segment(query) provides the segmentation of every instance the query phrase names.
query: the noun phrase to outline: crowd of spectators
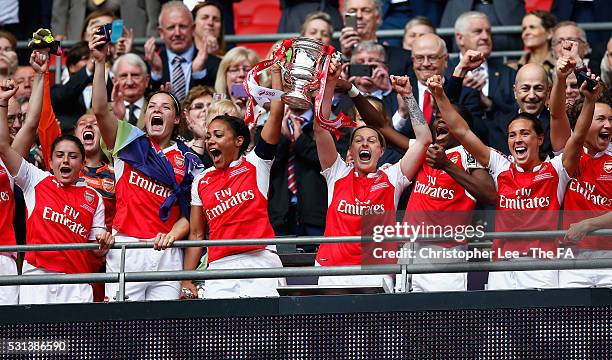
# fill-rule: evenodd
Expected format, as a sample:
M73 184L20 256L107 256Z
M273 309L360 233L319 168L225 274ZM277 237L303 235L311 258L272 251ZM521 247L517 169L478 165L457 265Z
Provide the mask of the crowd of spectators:
M501 209L500 198L507 198L514 185L524 198L554 193L553 205L539 206L540 211L589 210L588 215L557 221L566 230L572 223L571 247L584 256L612 256L612 239L576 240L603 221L584 220L612 210L612 93L612 38L609 31L587 32L577 22L612 21L603 1L520 1L484 0L388 1L374 0L306 1L282 1L278 32L296 32L339 50L329 75L336 92L329 91L329 116L357 119L359 135L347 126L334 138L318 126L314 109L284 108L276 141L276 113L267 106L254 106L255 122L248 127L248 139L244 157L253 166L274 235L291 236L360 235L332 224L349 222L332 209L338 187L333 185L349 174L336 161L355 168L355 178L384 174L398 197L388 202L395 210L448 210ZM160 250L189 235L188 213L181 213L169 227L151 225L157 234L128 230L131 211L119 178L133 166L118 153L127 134L146 133L157 152L166 154L175 169L185 165L185 151L194 153L204 168L220 171L242 159L239 155L221 167L222 150L210 147L211 127L221 115L236 137L238 129L231 119L244 118L250 104L242 82L261 59L252 48L228 44L224 37L233 31L232 1L95 1L54 0L50 10L48 4L36 9L37 27L48 25L57 39L77 42L65 51L65 67L58 84L48 76L46 55L35 52L28 62L18 60L17 39L23 39L32 22L24 20L25 1L0 1L19 4L18 13L10 9L0 21L0 119L3 111L13 145L18 133L30 127L24 114L38 112L45 71L43 113L36 143L18 155L44 169L48 168L50 133L41 128L47 111L58 121L54 135L74 135L85 145L82 152L87 182L99 192L107 208L106 229L126 239L151 239ZM612 286L612 274L603 275L592 285L575 273L557 274L522 272L523 277L508 273L489 280L489 288L553 287L565 284ZM24 242L24 230L32 209L22 218L24 196L16 185L26 181L14 157L12 165L0 167L0 181L12 174L20 181L10 180L10 194L17 207L14 226L18 242ZM195 296L197 290L191 282L168 282L167 287L134 289L133 299L157 299ZM421 198L434 187L436 177L465 193L463 209ZM464 277L439 276L415 278L412 291L467 289ZM509 220L486 217L474 220L488 225L486 229L553 230L558 226L527 219L523 227L511 228ZM357 265L338 258L362 248L324 249L317 256L317 265ZM100 51L99 27L122 18L124 32ZM260 286L237 281L233 292L225 289L206 297L245 296L271 293L251 290ZM375 160L373 168L358 165L365 161L355 142L373 140L382 148L378 157L367 144L367 161ZM170 125L158 123L153 109L167 102L175 115ZM155 260L148 254L143 269L151 262L169 261L167 270L183 269L182 255ZM521 35L492 34L491 26L521 25ZM276 68L259 75L259 82L267 87L278 86ZM402 39L382 39L376 36L380 29L404 29ZM524 56L504 62L494 51L525 50ZM549 177L545 164L552 166L556 183L543 188L536 184ZM90 239L109 245L110 236L92 229ZM435 34L438 27L454 28L454 36L448 39ZM548 250L551 243L535 239L528 244ZM355 278L345 283L341 278L321 284L363 284ZM369 73L352 73L353 65L366 65ZM300 246L298 251L317 252L317 244ZM516 250L499 239L494 248ZM152 184L167 184L145 171ZM116 203L121 225L111 220ZM586 87L585 78L600 84L593 90ZM133 44L137 38L148 38L142 47ZM208 179L193 172L194 183ZM278 41L267 54L270 59L279 45ZM260 184L262 173L269 178L265 187ZM188 268L195 268L191 252ZM31 256L25 264L36 267ZM431 132L423 133L423 120ZM397 163L399 170L383 166ZM245 259L236 266L250 266ZM23 189L28 207L28 189ZM270 152L275 162L267 163ZM459 52L451 58L449 49ZM340 39L331 39L336 30Z

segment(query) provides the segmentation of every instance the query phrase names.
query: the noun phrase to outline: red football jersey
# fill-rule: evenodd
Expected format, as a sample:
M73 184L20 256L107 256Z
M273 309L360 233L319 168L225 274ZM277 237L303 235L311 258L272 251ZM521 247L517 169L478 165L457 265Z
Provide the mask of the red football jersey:
M213 167L209 168L195 179L192 186L192 205L201 206L209 228L209 239L213 240L222 239L242 239L273 238L275 234L269 220L267 209L268 205L267 201L270 173L273 160L263 160L254 151L231 163L226 170L218 170ZM208 256L209 262L231 255L264 248L264 245L250 246L212 247L208 248Z
M18 173L14 180L17 185L23 190L27 211L27 218L26 223L27 229L26 244L85 243L95 239L95 234L105 230L103 201L98 193L81 181L71 186L65 186L56 180L54 176L23 160ZM90 271L88 251L72 251L65 251L27 252L25 258L31 265L48 270L66 273L82 273Z
M557 230L559 221L558 212L564 196L565 190L570 178L562 164L562 155L554 157L552 160L544 162L529 172L523 170L497 151L491 148L489 169L498 190L498 202L496 208L496 231L516 231ZM558 246L558 239L552 238L542 238L540 239L497 239L493 240L494 259L500 252L504 254L508 251L518 251L520 255L526 256L530 255L530 249L536 248L546 251L551 251L555 253Z
M401 172L399 162L383 170L370 174L366 177L357 176L352 165L347 165L339 155L334 164L321 173L326 179L328 190L328 208L326 220L325 236L360 236L362 231L362 217L368 215L377 215L395 211L402 192L411 183ZM362 248L361 243L340 243L336 244L321 244L316 257L318 263L324 266L347 265L357 265L362 263Z
M471 224L472 212L475 207L476 199L470 194L445 171L432 168L424 162L415 179L412 192L408 202L404 220L411 224L440 225L448 225L453 226ZM448 159L461 169L467 171L478 168L484 168L461 145L445 151ZM432 243L439 246L452 247L465 242L444 241Z
M587 218L596 217L612 210L612 151L609 149L605 151L597 154L594 157L585 152L581 155L578 174L569 184L565 195L563 221L563 228L566 229L572 224ZM598 250L612 250L612 238L603 236L587 236L577 243L576 246L587 249Z
M15 245L16 243L15 235L13 225L13 221L15 209L15 201L13 191L13 179L9 174L2 161L0 159L0 245Z
M121 235L145 239L153 238L159 233L169 233L174 225L179 219L181 213L177 202L173 205L168 218L165 222L160 219L159 212L160 206L171 193L172 189L143 174L116 156L114 162L115 173L116 213L113 222L113 229ZM175 144L162 151L172 165L177 182L181 182L185 174L185 158Z

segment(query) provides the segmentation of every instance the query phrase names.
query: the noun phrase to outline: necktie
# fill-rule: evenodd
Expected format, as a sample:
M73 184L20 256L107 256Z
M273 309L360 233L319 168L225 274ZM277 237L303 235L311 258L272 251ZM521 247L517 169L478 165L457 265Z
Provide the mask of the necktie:
M295 174L295 154L291 148L288 162L288 166L287 170L288 176L288 189L293 195L297 195L297 184ZM304 122L305 119L301 117L292 117L294 122L296 122L301 126Z
M429 91L425 91L423 105L423 114L426 121L428 125L431 121L433 113L432 102L431 95Z
M137 125L138 121L138 117L136 117L135 111L140 108L135 104L133 102L131 105L130 103L127 107L129 111L129 115L128 119L129 123L135 126Z
M181 66L181 63L185 60L180 56L176 56L172 61L172 82L171 84L172 92L177 98L181 103L186 96L186 82L185 75Z

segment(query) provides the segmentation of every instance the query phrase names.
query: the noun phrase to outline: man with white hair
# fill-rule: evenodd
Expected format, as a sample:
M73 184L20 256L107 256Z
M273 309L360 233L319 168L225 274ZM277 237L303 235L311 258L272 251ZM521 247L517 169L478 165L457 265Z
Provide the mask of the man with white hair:
M480 98L487 120L492 120L495 113L501 110L506 112L514 105L513 86L517 71L505 65L500 58L489 58L493 47L491 32L491 26L487 15L481 12L469 11L459 16L454 24L455 40L460 52L460 57L449 61L449 77L467 50L479 51L484 56L485 60L480 67L467 73L462 84L476 90L480 93Z
M555 60L562 56L562 44L564 40L569 40L578 43L578 54L582 60L587 56L590 51L590 45L587 40L586 32L582 28L581 29L575 21L561 21L553 28L552 41L551 39L552 47L552 53Z
M340 47L342 53L347 59L351 57L353 49L361 42L369 40L379 42L376 35L376 31L382 23L382 5L380 0L345 0L343 3L343 11L345 27L341 29L340 40ZM389 74L396 75L405 75L410 73L411 69L410 53L402 48L395 47L382 44L387 54ZM347 14L355 17L356 21L355 28L346 23L346 19Z
M129 53L121 56L114 62L112 70L114 75L113 80L113 111L118 119L123 119L140 128L144 125L144 118L145 92L149 84L149 77L146 64L137 54Z

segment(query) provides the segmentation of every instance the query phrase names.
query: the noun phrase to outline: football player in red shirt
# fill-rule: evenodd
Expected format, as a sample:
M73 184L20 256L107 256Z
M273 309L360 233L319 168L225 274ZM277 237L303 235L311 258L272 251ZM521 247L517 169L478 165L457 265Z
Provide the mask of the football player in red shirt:
M355 129L350 137L349 154L353 161L348 165L337 152L332 134L315 123L314 129L318 155L322 170L322 174L326 180L328 188L328 208L326 220L325 236L357 236L361 234L363 216L389 214L395 211L399 198L418 170L424 158L425 151L432 141L430 130L414 99L408 78L391 76L391 80L394 90L403 97L409 107L416 110L411 112L411 120L417 139L400 161L384 169L378 169L377 164L385 149L385 140L381 133L375 128L368 126L362 126ZM320 244L315 263L320 266L355 265L362 264L362 247L360 243L339 243L335 244ZM319 285L360 285L381 286L384 282L393 283L392 277L384 275L363 275L359 276L325 276L319 278ZM338 64L334 62L326 86L326 96L327 104L331 103L331 99L340 71Z
M612 150L610 146L610 139L612 135L612 100L608 94L596 99L592 123L587 133L576 176L570 182L567 188L563 205L563 228L567 229L571 224L579 223L581 228L589 224L589 219L612 211ZM560 150L572 133L565 105L566 93L561 90L566 87L566 78L582 65L577 51L578 43L566 40L563 44L563 57L559 58L555 69L556 77L550 102L551 120L551 139L554 150ZM591 269L587 270L559 270L559 287L584 287L599 286L612 287L612 271L608 269ZM576 241L569 235L568 243L573 258L583 259L604 258L612 258L612 238L604 236L588 236Z
M224 115L215 117L208 125L205 141L206 147L213 161L213 167L208 169L194 180L192 190L192 208L190 222L190 239L204 239L205 229L209 229L209 239L240 239L273 238L275 234L269 221L267 200L271 168L276 148L280 138L284 107L279 100L272 100L270 106L270 115L261 132L261 137L252 151L244 155L250 143L250 131L241 118ZM282 267L282 263L275 251L275 246L252 246L210 247L208 251L209 269L229 269ZM205 281L203 297L208 298L255 297L278 296L277 285L285 279L269 278L267 279L209 280ZM201 248L187 248L185 257L184 270L193 270L198 265L201 254ZM279 65L273 65L272 70L272 86L276 89L282 89L280 70ZM194 297L197 292L191 281L183 281L183 288Z
M586 83L580 88L585 97L585 103L574 132L565 146L563 154L548 161L541 160L539 149L543 141L543 130L538 119L528 114L518 114L508 125L508 144L513 158L507 158L497 151L483 144L451 105L443 90L440 76L434 76L428 80L428 87L434 96L443 117L449 125L449 129L464 147L482 164L488 167L498 190L496 222L496 231L539 230L556 230L557 218L568 182L575 175L578 168L581 151L593 114L594 100L602 89L598 88L593 92L586 91ZM546 258L558 253L558 241L554 239L522 239L518 240L495 239L492 247L494 259L499 260ZM558 271L548 270L544 271L490 272L488 285L488 289L550 288L558 286ZM475 51L469 51L465 54L477 67L482 60L482 54ZM545 71L535 64L528 64L530 71Z
M6 121L7 113L7 104L0 103L0 156L15 182L23 190L28 212L26 225L28 229L26 242L30 244L87 242L96 240L104 246L112 245L112 236L104 229L104 206L98 194L79 179L80 169L83 164L85 153L82 145L78 139L73 136L67 135L57 138L51 146L51 160L49 165L54 174L45 172L26 162L24 158L9 145L9 133ZM77 273L89 272L89 257L87 251L47 251L43 252L27 252L22 270L24 275L40 274ZM20 287L19 303L87 302L92 300L92 290L90 284L63 284L59 285L24 285ZM0 85L1 99L13 96L17 88L11 81L5 81ZM47 54L37 52L34 56L36 64L32 66L42 74L46 71Z

